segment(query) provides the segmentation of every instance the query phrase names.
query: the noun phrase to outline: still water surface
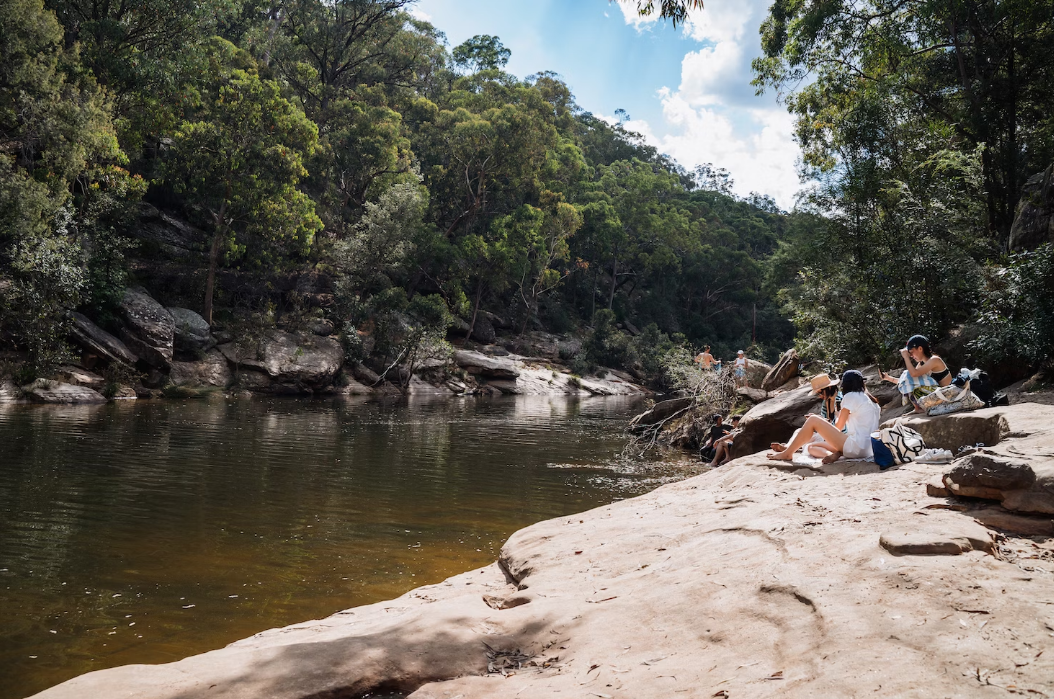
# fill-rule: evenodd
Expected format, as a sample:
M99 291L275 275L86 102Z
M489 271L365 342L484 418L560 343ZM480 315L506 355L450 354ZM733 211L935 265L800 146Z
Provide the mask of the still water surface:
M522 526L629 497L690 473L681 468L621 460L624 423L639 405L628 399L519 398L490 400L440 400L417 402L318 401L152 402L86 407L16 406L0 410L0 699L20 699L78 674L121 664L167 662L220 646L268 628L326 616L344 608L384 600L493 561L506 537Z

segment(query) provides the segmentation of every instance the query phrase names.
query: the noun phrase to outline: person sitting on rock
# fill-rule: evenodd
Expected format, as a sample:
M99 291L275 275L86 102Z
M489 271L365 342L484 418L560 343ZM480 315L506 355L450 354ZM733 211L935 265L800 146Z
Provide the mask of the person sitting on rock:
M711 418L712 425L707 434L707 438L700 450L701 458L713 461L715 450L715 446L717 441L731 431L731 428L723 424L723 416L719 413L714 413Z
M913 335L900 351L906 367L898 379L880 370L881 379L898 385L901 392L914 407L916 413L924 412L919 402L924 397L937 389L951 384L952 378L950 370L942 359L933 353L928 339L921 335Z
M719 466L730 458L730 452L733 445L735 436L738 434L741 416L735 415L730 418L732 431L716 440L713 447L714 455L710 462L707 465L711 467Z
M769 459L791 461L796 450L806 447L810 455L822 459L823 463L830 464L844 456L848 459L873 459L870 434L877 430L880 422L880 410L877 399L866 390L863 374L855 370L847 370L841 378L843 397L837 420L834 425L818 415L809 415L805 423L786 446L774 444L772 453L767 454ZM820 435L821 441L813 442L814 435Z
M820 416L829 422L833 424L837 421L841 402L843 396L839 390L840 379L833 379L827 374L821 374L810 379L812 395L819 393L822 399L820 406Z

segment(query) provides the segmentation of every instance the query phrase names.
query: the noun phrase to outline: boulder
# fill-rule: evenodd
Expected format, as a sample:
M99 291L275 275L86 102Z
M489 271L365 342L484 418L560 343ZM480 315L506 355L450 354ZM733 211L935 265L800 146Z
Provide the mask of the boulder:
M360 362L351 367L352 375L359 381L370 387L375 386L380 383L381 379L378 374Z
M189 309L168 306L167 310L172 317L175 325L174 336L174 349L180 352L190 353L203 352L210 349L216 345L216 341L212 336L209 325L202 316Z
M91 388L44 379L39 379L33 383L23 387L22 391L32 402L66 404L81 404L106 403L106 397Z
M332 322L328 320L320 320L314 322L309 325L309 330L314 334L319 336L326 337L333 335L335 332L335 328Z
M901 396L897 385L881 379L879 365L869 365L857 369L864 377L867 390L879 400L879 404L884 407L889 407L894 403L900 406ZM899 370L888 372L894 376L899 376L900 372Z
M747 370L746 383L747 386L760 389L765 378L772 369L772 365L756 360L750 360ZM723 369L728 369L732 367L734 359L723 363Z
M126 289L119 307L125 322L121 337L129 347L151 366L162 369L167 368L173 358L175 322L171 314L140 287Z
M1010 425L1003 412L1006 408L990 408L981 410L934 417L921 415L899 418L900 423L912 428L921 434L928 448L946 449L956 453L964 446L992 446L1003 440L1010 432ZM895 419L881 423L883 428L894 426Z
M990 532L983 526L963 520L951 522L940 522L940 526L920 526L916 524L880 534L879 545L894 555L957 555L976 550L991 553L994 549L994 541Z
M638 415L631 420L629 428L631 431L638 430L644 427L656 424L692 406L695 398L689 397L684 397L658 402L647 411Z
M154 254L160 252L161 259L190 259L196 256L203 248L208 237L206 233L181 220L169 215L146 203L140 203L139 208L139 224L132 229L131 234L145 244L140 246L140 252L150 255L152 247Z
M331 382L343 363L343 350L338 340L308 334L296 335L278 330L274 330L258 340L242 340L219 346L219 350L228 361L237 367L245 367L262 371L279 384L296 385L308 388L319 388Z
M106 381L103 377L81 368L72 366L62 366L55 372L55 378L60 382L83 386L98 390L105 386Z
M804 422L808 413L820 400L819 396L812 394L809 385L774 396L770 399L755 406L744 415L740 423L741 434L733 441L732 458L736 458L766 449L773 442L785 442Z
M70 315L72 320L71 339L84 348L87 353L97 356L109 362L120 364L129 367L135 366L139 359L121 340L100 328L80 313L72 312Z
M1054 164L1029 178L1024 186L1010 233L1009 243L1012 250L1030 250L1054 239Z
M477 352L465 350L457 350L454 355L454 360L457 365L472 374L481 376L485 378L504 380L515 379L521 374L514 360L498 357L493 357Z
M755 404L760 403L768 399L769 395L766 391L748 386L737 388L737 395L746 400Z
M135 389L126 385L118 385L110 399L118 401L137 400L138 395Z
M494 343L497 337L495 329L489 318L482 314L477 314L472 330L471 338L477 342L487 345Z
M210 387L225 388L232 384L233 377L226 358L216 349L207 351L201 360L193 362L172 361L169 377L170 385L191 388L205 388Z
M944 484L953 495L980 498L1000 501L1006 510L1054 516L1054 458L1047 456L1019 458L986 451L972 454L958 461L943 477Z
M786 383L798 375L798 370L799 358L795 349L791 348L784 353L773 367L766 374L760 386L760 388L766 391L772 391Z

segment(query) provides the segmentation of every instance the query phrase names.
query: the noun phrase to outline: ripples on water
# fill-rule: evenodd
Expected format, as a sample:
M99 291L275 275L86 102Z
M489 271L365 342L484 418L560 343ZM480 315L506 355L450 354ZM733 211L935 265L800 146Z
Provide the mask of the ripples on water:
M17 699L84 672L122 664L167 662L229 643L267 628L325 616L343 608L379 601L493 561L507 535L530 523L583 510L633 495L696 471L695 467L646 465L621 458L622 429L636 403L623 399L522 398L485 401L441 400L405 403L296 401L149 402L88 407L15 406L0 412L0 699Z

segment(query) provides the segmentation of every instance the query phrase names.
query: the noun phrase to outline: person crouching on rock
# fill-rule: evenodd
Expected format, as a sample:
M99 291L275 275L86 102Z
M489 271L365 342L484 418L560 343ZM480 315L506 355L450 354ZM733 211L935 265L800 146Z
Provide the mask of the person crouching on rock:
M737 415L730 418L732 431L716 440L713 447L714 455L708 466L713 467L720 465L730 458L730 450L733 445L735 436L738 434L741 416Z
M701 448L700 452L701 458L711 461L714 457L716 442L731 431L731 428L723 424L723 417L720 413L716 413L711 416L712 425L707 433L708 437Z
M877 400L866 389L863 376L859 371L847 370L841 379L843 397L837 420L834 425L818 415L809 415L804 425L783 449L776 448L782 445L773 445L773 452L766 455L769 459L790 461L797 450L807 446L810 454L819 458L822 453L822 461L826 464L832 463L844 455L848 459L873 459L870 434L878 429L880 418L880 409ZM819 435L821 441L813 442L814 435Z
M932 352L929 339L921 335L913 335L908 341L905 347L900 350L906 368L899 379L880 371L882 380L897 384L900 391L914 407L916 413L924 412L919 402L925 396L937 389L951 384L952 380L951 372L944 361Z

